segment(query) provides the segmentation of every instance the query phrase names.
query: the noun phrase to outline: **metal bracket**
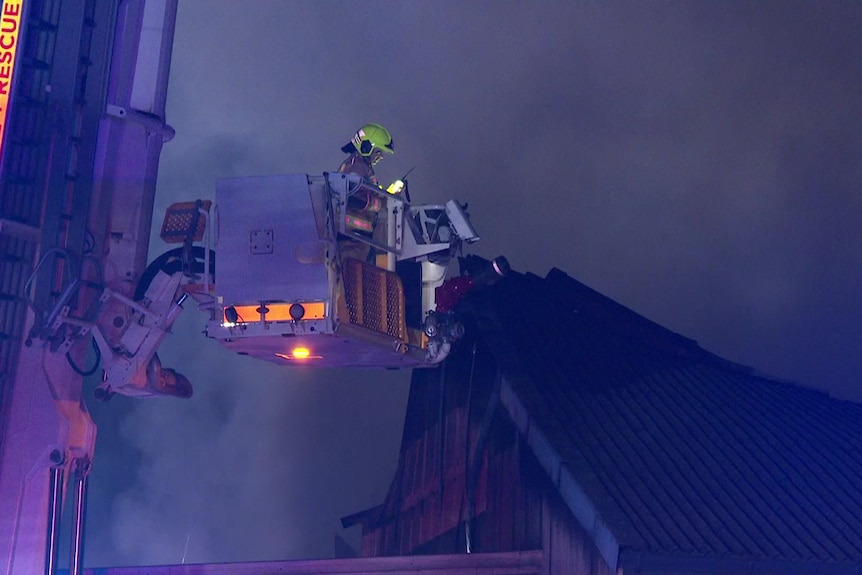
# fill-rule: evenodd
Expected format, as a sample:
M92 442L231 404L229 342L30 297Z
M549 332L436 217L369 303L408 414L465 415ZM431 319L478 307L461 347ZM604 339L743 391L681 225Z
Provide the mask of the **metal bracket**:
M106 114L110 116L125 120L129 120L140 125L149 132L161 136L163 142L167 142L173 139L176 133L173 127L165 123L163 119L156 115L111 104L106 105Z

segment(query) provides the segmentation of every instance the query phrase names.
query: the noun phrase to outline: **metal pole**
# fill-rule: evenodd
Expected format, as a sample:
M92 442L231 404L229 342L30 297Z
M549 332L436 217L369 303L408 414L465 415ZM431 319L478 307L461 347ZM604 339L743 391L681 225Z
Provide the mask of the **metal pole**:
M69 575L81 575L83 571L83 544L87 486L89 467L89 460L85 458L76 459L74 504L71 543L71 551L69 571Z
M63 467L54 467L50 469L50 479L48 513L49 513L45 564L45 575L54 575L57 567L56 563L59 544L59 536L61 517L64 474Z

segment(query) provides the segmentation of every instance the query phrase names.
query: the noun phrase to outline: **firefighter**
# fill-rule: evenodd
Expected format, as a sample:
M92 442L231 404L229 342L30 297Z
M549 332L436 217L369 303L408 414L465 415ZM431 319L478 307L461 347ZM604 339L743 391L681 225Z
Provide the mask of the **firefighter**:
M393 138L387 129L377 123L370 123L362 126L341 150L349 155L337 170L341 173L355 173L374 185L380 187L374 172L374 166L387 154L394 154ZM361 233L366 233L377 241L386 242L385 226L378 225L380 211L384 206L380 199L369 193L362 192L352 197L347 207L348 224ZM342 256L375 263L385 268L385 257L378 262L374 255L380 255L366 244L350 240L340 240ZM391 195L400 193L404 184L399 181L389 186L387 190Z
M374 184L379 185L374 172L374 166L383 158L385 153L394 154L393 139L389 131L379 124L370 123L361 127L347 144L341 148L343 152L350 154L337 170L342 173L356 173Z

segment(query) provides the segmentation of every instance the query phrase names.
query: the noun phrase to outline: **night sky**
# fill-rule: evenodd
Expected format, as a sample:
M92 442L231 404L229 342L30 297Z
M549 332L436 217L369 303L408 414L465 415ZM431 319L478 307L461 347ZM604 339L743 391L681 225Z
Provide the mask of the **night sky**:
M862 2L640 2L400 1L324 2L180 0L166 115L178 134L162 151L154 226L172 201L212 198L217 177L333 171L344 157L339 149L363 122L380 122L393 132L397 151L376 170L384 184L416 166L409 179L413 202L465 201L482 240L469 251L489 258L504 253L517 271L543 275L554 266L659 324L696 340L709 351L775 377L828 391L839 398L862 401L862 233L859 222L862 211ZM395 469L410 372L288 369L233 355L201 335L207 316L188 307L160 352L163 364L186 374L196 388L193 400L127 400L91 405L100 433L90 492L86 561L91 566L330 557L336 532L356 542L357 533L342 533L338 518L381 503ZM167 249L154 232L151 258Z

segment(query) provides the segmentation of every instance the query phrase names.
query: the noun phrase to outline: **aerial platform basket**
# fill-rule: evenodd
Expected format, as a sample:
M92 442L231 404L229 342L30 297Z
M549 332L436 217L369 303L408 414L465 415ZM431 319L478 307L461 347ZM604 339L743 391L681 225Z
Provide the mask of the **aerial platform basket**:
M454 200L444 205L411 206L402 196L394 196L352 174L328 173L314 177L303 174L223 179L217 182L213 233L218 265L215 276L215 302L206 333L235 352L278 363L352 367L417 367L433 365L444 358L449 345L424 335L422 321L434 310L433 287L442 283L449 257L459 242L479 239L462 209ZM411 261L422 270L424 287L406 284L396 271L396 263ZM422 313L411 321L406 311L411 302Z

